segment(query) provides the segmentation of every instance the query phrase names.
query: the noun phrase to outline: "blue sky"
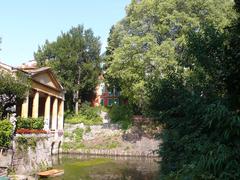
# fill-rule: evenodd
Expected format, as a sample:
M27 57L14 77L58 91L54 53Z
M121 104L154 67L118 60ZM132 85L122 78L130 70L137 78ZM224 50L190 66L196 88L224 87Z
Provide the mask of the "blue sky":
M92 28L95 34L96 35L101 37L103 51L107 43L107 39L111 26L121 19L125 16L125 7L129 4L131 0L7 0L1 1L0 10L0 37L2 38L2 42L0 45L0 61L9 65L16 66L33 59L33 54L37 49L39 45L43 45L46 39L54 41L59 34L63 31L64 32L68 31L71 27L83 24L87 28Z

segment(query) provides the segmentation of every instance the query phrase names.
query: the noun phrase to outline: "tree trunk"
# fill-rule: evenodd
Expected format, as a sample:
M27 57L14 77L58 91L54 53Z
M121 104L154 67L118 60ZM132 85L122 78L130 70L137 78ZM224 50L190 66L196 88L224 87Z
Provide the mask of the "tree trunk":
M79 90L77 90L76 93L75 106L75 114L78 115L79 109Z

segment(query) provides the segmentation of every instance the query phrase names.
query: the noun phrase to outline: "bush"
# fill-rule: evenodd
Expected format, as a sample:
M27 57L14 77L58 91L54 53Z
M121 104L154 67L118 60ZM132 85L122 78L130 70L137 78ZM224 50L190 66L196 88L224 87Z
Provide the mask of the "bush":
M97 107L91 107L89 103L83 103L81 109L80 107L80 111L78 115L72 115L68 112L65 117L65 122L68 123L73 124L77 124L82 123L86 125L97 125L102 124L102 119L99 114L100 114L100 109Z
M109 112L109 116L112 122L119 123L123 129L128 129L132 124L132 120L133 112L131 107L127 105L113 105Z
M89 119L99 118L97 117L99 117L100 109L97 107L92 107L91 108L90 103L86 102L84 103L83 103L80 109L80 114L85 116Z
M83 134L84 130L80 128L78 128L73 131L75 140L75 142L81 142L83 137Z
M67 119L65 119L65 123L73 124L77 124L82 123L86 125L98 125L102 124L102 120L100 116L96 118L90 119L83 115L79 114L80 115L76 115L71 117Z
M42 117L38 117L40 118L18 118L17 125L17 129L36 129L40 130L44 128L44 121Z
M11 123L7 120L3 120L1 121L0 122L0 147L2 147L6 148L10 145L12 132L12 128L13 128Z

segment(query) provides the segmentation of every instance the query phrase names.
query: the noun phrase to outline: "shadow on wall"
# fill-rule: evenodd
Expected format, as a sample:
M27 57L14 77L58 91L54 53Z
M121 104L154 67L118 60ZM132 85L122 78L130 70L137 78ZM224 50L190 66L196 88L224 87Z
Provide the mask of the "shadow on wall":
M61 146L62 142L60 141L59 143L53 142L52 141L51 148L51 155L61 154L59 153L61 153L60 149L61 151Z

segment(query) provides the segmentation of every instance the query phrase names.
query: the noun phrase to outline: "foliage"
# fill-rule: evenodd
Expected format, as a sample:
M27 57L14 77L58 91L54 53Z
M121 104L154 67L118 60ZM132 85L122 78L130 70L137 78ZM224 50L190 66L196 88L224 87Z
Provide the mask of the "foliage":
M73 131L74 135L75 142L77 143L82 141L83 135L84 130L80 128L78 128Z
M16 138L17 146L18 153L27 152L27 151L29 147L33 149L34 151L37 145L37 141L36 137L31 137L19 136Z
M17 129L35 129L42 130L44 127L44 122L43 117L35 118L21 118L19 117L17 121Z
M78 143L68 142L64 142L62 146L63 150L66 151L72 150L83 149L85 147L83 143Z
M72 115L68 114L65 118L65 123L76 124L82 123L86 125L97 125L102 124L102 119L99 114L100 114L100 109L97 107L91 107L90 104L85 102L86 103L83 103L80 109L80 111L78 115Z
M106 142L102 143L104 144L98 144L90 148L99 149L114 149L118 147L119 146L119 142L115 142L110 141Z
M106 78L111 85L116 83L121 89L123 94L128 97L130 102L135 104L162 124L163 129L160 136L162 140L159 151L161 158L161 174L163 179L240 179L239 138L239 125L240 119L239 114L240 100L239 95L240 85L239 58L240 36L239 18L233 10L233 2L226 0L215 1L211 0L192 0L186 1L180 0L145 0L137 1L133 0L127 10L127 16L111 30L108 52L106 59L108 66ZM235 8L239 14L239 0L236 0Z
M232 82L238 82L234 88L238 88L239 80L238 75L234 76L238 69L238 60L231 59L228 53L230 49L228 43L230 34L217 29L209 22L198 32L190 30L187 37L187 47L182 57L178 58L179 63L185 69L170 74L156 83L156 81L149 82L151 98L150 108L164 125L164 130L161 136L163 143L160 148L160 155L162 158L162 175L170 179L239 179L240 160L237 156L240 147L239 138L239 121L240 119L238 110L239 106L238 95L232 91Z
M98 125L102 124L102 120L101 117L96 118L92 119L88 119L87 117L80 114L76 115L73 115L71 118L65 119L65 123L74 124L78 124L83 123L85 125Z
M132 109L130 106L126 105L113 105L109 111L109 116L111 120L111 122L118 123L121 125L121 128L126 129L130 128L130 127L132 124L132 118L133 114Z
M208 0L204 1L200 0L190 0L186 1L182 0L142 0L140 1L132 0L132 3L128 6L126 17L111 29L108 44L106 56L107 70L105 77L110 85L120 87L122 95L126 96L131 104L133 103L143 109L149 97L148 90L148 81L154 79L157 81L159 76L162 78L166 77L169 73L174 73L182 68L178 63L178 59L187 47L187 34L190 30L197 31L201 30L203 25L210 22L217 28L222 29L236 16L232 10L232 2L227 0L222 0L218 1Z
M73 102L78 102L80 98L82 101L91 99L96 86L98 81L98 77L100 69L99 65L100 53L100 46L99 37L95 37L91 29L86 29L82 26L72 27L69 31L58 36L57 40L53 42L46 41L44 45L37 50L34 55L37 62L39 66L48 66L52 67L66 91L66 109L73 110L74 104ZM77 97L76 91L80 91L79 97Z
M12 131L12 127L13 128L11 123L7 120L1 120L0 123L0 147L8 148L11 142Z
M99 117L100 109L97 107L91 107L90 103L86 102L84 102L81 106L80 110L80 114L84 115L85 116L90 119L98 118Z
M87 133L91 132L91 127L89 126L87 126L85 130L85 133Z
M0 77L0 85L1 83L0 90L0 119L2 119L6 116L8 112L11 112L11 108L19 102L25 98L25 94L29 88L29 81L25 75L23 73L17 72L16 75L15 75L8 73L1 72Z
M76 130L75 128L71 134L69 133L64 133L64 137L67 138L68 138L72 141L68 142L64 142L63 145L63 149L66 151L71 150L75 150L84 148L84 144L82 143L83 137L84 129L80 128L76 128Z

